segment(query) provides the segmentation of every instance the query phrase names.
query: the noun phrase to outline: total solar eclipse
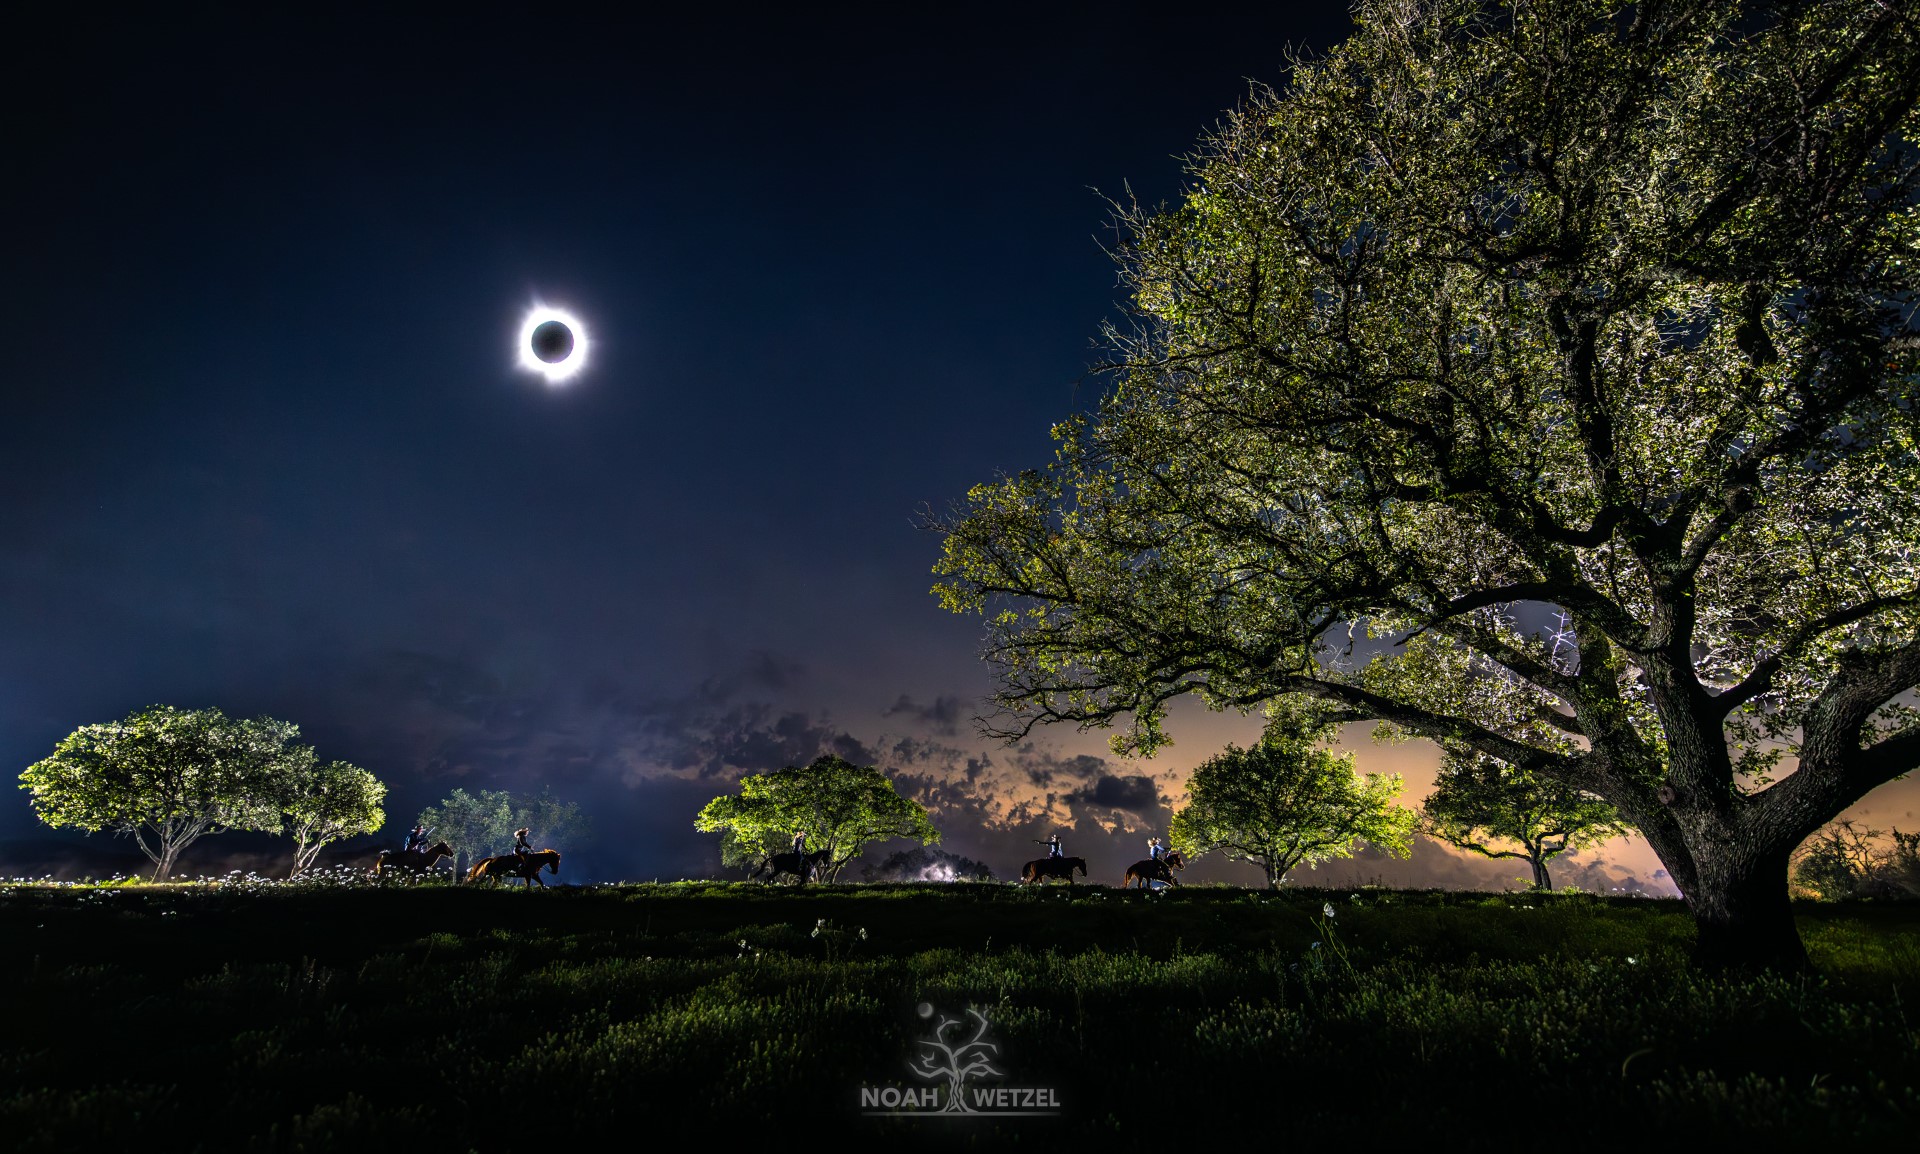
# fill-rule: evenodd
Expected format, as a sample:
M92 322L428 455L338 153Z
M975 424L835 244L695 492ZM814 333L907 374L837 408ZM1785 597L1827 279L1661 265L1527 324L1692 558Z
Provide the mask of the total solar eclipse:
M575 343L572 331L562 321L549 320L542 323L535 328L531 337L531 345L534 355L543 362L549 364L563 363L571 354Z
M523 322L518 343L518 363L521 368L540 374L550 383L557 383L573 376L584 366L588 349L587 335L581 322L573 315L541 305L530 311Z

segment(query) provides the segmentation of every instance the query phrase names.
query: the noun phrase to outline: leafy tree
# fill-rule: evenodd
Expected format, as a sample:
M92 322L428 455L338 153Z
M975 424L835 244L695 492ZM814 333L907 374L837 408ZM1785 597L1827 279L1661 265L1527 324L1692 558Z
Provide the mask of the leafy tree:
M511 844L514 826L511 795L505 791L482 790L472 794L461 788L456 788L438 805L423 809L416 820L429 829L433 839L446 841L455 851L455 869L462 870L480 857L498 854Z
M576 803L559 801L546 791L531 797L500 790L480 790L472 794L458 787L438 805L422 810L417 821L431 829L436 840L444 840L456 850L455 869L463 869L477 858L505 853L513 847L515 829L527 826L542 845L558 845L588 837L591 825Z
M591 821L576 802L558 800L544 787L540 794L533 796L517 795L512 798L513 821L508 830L508 845L511 845L511 831L524 826L531 830L531 836L542 845L555 847L587 840L591 835Z
M1523 859L1531 865L1535 889L1552 891L1548 862L1555 856L1632 832L1610 804L1584 791L1527 770L1518 769L1482 755L1446 758L1434 792L1424 801L1421 833L1489 858Z
M1052 466L978 487L946 518L939 595L951 610L987 612L1006 736L1061 720L1085 727L1128 720L1116 747L1148 752L1162 743L1166 702L1189 692L1222 709L1305 695L1331 704L1340 720L1371 720L1604 797L1648 839L1691 907L1703 962L1805 966L1784 883L1793 847L1867 791L1920 765L1920 716L1896 700L1920 681L1920 342L1914 332L1919 31L1907 6L1863 0L1799 3L1362 0L1353 36L1322 60L1297 66L1286 93L1257 91L1197 148L1183 201L1161 212L1121 206L1117 252L1135 323L1108 331L1112 386L1094 413L1063 422ZM1539 626L1557 607L1574 643L1557 658ZM1504 731L1516 714L1561 737L1543 744ZM1783 749L1797 767L1770 779Z
M1188 804L1171 818L1169 843L1195 856L1217 851L1232 859L1261 865L1270 888L1277 888L1292 868L1350 856L1362 841L1397 857L1407 857L1417 815L1392 803L1403 787L1399 775L1357 774L1352 754L1337 757L1318 745L1331 735L1328 727L1282 723L1270 727L1260 743L1246 750L1231 746L1196 769L1187 783Z
M329 842L376 830L386 822L382 805L387 787L370 772L344 762L306 765L288 781L289 792L282 802L286 832L296 841L296 853L291 872L294 876L309 868L321 849Z
M722 833L723 862L731 854L734 865L757 863L768 854L789 849L793 833L806 832L810 850L828 850L822 871L828 881L835 880L844 866L870 844L894 838L914 838L927 845L940 838L924 806L899 794L893 782L875 766L858 766L833 755L824 755L807 765L741 778L739 793L717 797L701 810L694 824L699 831Z
M230 830L278 830L281 817L280 801L290 794L289 783L311 768L312 750L291 745L298 727L272 718L230 719L217 709L187 710L157 705L133 713L122 721L82 726L58 743L52 755L32 765L20 775L38 817L49 825L129 835L156 866L153 881L170 877L180 853L200 837Z

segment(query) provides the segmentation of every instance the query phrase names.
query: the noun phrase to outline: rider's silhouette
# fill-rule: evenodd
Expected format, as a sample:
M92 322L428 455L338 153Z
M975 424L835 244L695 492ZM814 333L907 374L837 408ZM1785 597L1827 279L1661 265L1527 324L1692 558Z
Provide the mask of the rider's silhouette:
M1035 839L1037 843L1048 846L1049 850L1048 857L1057 859L1064 857L1059 835L1056 831L1049 839L1042 841Z
M525 864L527 856L533 849L528 837L529 827L523 827L515 831L516 841L512 851L520 858L521 864Z

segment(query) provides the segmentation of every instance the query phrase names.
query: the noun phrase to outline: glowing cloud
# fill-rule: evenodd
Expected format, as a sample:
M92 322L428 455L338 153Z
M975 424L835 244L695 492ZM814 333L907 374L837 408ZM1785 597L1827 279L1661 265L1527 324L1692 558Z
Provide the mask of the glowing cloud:
M589 343L585 328L576 316L559 309L538 305L530 310L523 321L517 344L517 365L522 369L542 375L549 384L557 384L575 376L586 364ZM550 357L554 351L550 340L543 345L536 340L537 332L548 324L559 324L571 337L570 347L555 359L544 359L543 351ZM543 337L554 332L549 328Z

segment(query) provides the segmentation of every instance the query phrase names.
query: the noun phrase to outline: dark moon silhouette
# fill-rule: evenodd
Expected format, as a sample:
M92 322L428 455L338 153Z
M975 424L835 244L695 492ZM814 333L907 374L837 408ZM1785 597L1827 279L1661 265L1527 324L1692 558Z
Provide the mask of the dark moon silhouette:
M535 327L531 335L531 347L534 354L541 361L550 364L558 363L565 360L573 352L575 341L574 336L568 326L557 320L548 320Z

